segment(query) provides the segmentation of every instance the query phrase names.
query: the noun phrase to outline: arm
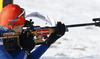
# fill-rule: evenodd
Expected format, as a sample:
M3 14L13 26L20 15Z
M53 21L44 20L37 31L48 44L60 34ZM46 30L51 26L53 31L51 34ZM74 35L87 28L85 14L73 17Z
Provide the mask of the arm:
M50 35L48 39L41 45L30 54L30 58L39 59L47 50L50 46L52 44L58 39L64 35L66 27L65 26L65 25L60 22L58 22L56 29L56 31Z
M13 59L13 58L4 48L2 39L0 37L0 58L5 59Z
M30 58L33 59L38 59L46 52L49 47L48 45L41 45L33 51L30 55Z

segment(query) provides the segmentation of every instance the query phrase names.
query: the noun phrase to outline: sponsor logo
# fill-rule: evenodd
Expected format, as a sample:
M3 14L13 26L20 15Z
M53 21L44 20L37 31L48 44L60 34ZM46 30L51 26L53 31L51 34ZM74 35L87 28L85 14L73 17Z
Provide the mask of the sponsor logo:
M45 35L49 34L49 29L44 29L40 30L37 30L37 35Z
M19 25L21 23L15 23L13 24L7 24L10 25Z
M16 19L15 21L20 21L20 19ZM12 20L7 20L10 21L14 21Z
M3 33L3 36L9 36L14 35L14 33Z

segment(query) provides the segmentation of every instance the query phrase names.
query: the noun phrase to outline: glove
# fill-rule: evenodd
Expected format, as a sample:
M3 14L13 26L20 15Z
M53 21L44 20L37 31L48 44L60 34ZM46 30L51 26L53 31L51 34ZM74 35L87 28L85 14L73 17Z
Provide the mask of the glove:
M35 44L34 40L33 39L33 34L31 34L27 35L27 31L24 32L23 31L19 37L20 41L20 43L21 47L28 52L29 52L34 48Z
M45 44L50 46L53 42L54 44L54 42L65 34L66 29L65 25L60 22L58 22L54 33L53 32L45 42Z

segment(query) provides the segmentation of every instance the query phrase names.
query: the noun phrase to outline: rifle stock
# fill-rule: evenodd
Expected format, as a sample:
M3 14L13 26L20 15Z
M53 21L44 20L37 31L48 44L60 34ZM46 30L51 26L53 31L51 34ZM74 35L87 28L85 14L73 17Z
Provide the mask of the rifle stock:
M33 34L38 38L34 40L36 44L37 43L44 42L45 40L44 41L42 37L44 36L42 35L48 35L54 32L55 30L55 28L46 28L42 29L37 29L36 31L32 31L32 35Z

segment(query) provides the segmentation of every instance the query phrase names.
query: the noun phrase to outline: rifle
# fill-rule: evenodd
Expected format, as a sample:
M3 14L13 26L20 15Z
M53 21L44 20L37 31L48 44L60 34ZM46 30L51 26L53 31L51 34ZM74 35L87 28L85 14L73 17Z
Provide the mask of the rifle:
M40 43L45 42L45 40L50 34L55 32L55 28L57 27L43 27L37 26L33 26L34 23L31 18L30 21L26 20L25 23L24 27L23 32L27 32L27 35L32 34L33 34L35 43L38 44L42 44ZM68 28L79 27L84 26L88 26L92 25L99 26L100 28L100 18L93 18L95 19L91 19L95 22L93 23L88 23L78 24L66 25L66 33L68 30ZM10 41L11 39L9 38L18 38L19 40L19 37L18 37L20 34L16 32L11 32L7 33L4 33L2 38L1 36L0 38L7 40L6 39L7 37ZM19 41L18 39L17 42L20 47Z
M31 18L30 21L26 21L25 24L25 26L23 26L28 28L22 30L27 32L27 34L31 34L30 33L34 35L35 37L34 41L35 41L36 44L38 44L45 41L44 37L45 39L47 36L48 35L49 35L54 32L55 32L55 28L57 27L47 27L33 26L34 21L33 23ZM68 31L68 28L76 27L87 26L93 25L98 26L100 27L100 18L93 18L95 19L91 19L95 22L93 23L88 23L78 24L66 25L66 31Z

